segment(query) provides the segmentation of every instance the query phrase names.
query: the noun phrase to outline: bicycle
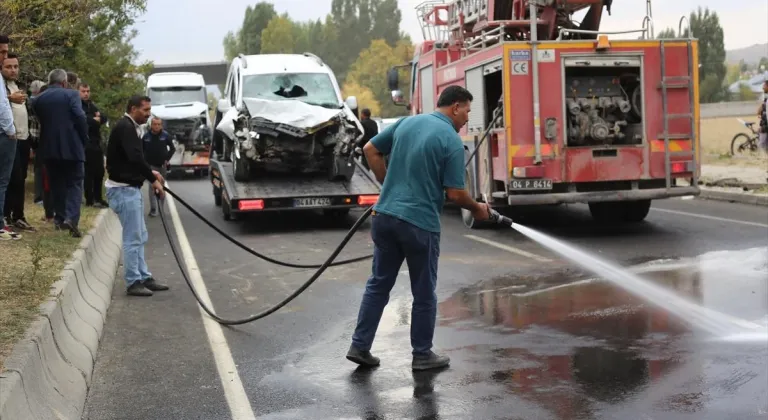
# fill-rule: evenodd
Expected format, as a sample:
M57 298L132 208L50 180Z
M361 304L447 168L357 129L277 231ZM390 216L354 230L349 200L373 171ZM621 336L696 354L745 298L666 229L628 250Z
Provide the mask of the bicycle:
M738 121L752 132L751 136L746 133L740 133L734 136L731 143L731 156L735 156L737 151L742 154L746 148L753 153L757 152L758 146L759 133L754 127L756 123L754 122L747 122L739 118ZM741 143L737 148L738 140L744 138Z

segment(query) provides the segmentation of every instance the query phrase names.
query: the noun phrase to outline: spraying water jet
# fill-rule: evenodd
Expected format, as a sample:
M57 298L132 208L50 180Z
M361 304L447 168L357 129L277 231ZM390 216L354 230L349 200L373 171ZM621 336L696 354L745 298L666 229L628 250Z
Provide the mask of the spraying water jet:
M600 277L605 279L652 304L657 306L699 330L719 338L752 341L768 340L768 327L741 319L703 307L680 296L658 285L654 284L623 268L603 260L585 251L540 232L514 222L510 218L493 211L491 221L503 225L508 226L534 241Z

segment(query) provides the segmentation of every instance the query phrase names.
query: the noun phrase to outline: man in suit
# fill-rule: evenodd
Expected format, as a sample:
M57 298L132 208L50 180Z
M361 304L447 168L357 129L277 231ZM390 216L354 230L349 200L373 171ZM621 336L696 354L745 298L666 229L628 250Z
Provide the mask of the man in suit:
M90 86L86 83L79 83L79 92L89 128L88 137L88 144L86 148L85 177L84 185L85 193L86 205L101 208L108 206L102 196L102 186L105 172L104 163L104 156L102 146L101 127L108 122L107 116L100 113L100 111L91 99L91 93Z
M363 148L370 140L378 134L378 126L375 121L371 119L371 112L369 108L364 108L361 112L361 117L360 121L362 126L363 126L364 132L363 136L360 141L359 147ZM366 169L370 169L365 154L362 157L362 162Z
M107 147L107 165L108 179L105 183L109 206L118 215L122 228L122 245L124 257L124 277L128 295L139 296L151 296L156 291L169 290L168 286L161 284L154 279L147 266L144 254L144 246L148 239L143 210L144 206L141 189L145 181L151 182L150 190L158 194L160 198L164 198L164 179L158 171L153 170L144 157L141 125L146 123L151 111L151 101L149 97L136 95L129 99L125 115L119 119L111 131Z
M82 189L84 177L85 148L88 138L88 130L86 118L78 91L69 88L66 70L56 69L49 74L49 86L44 92L34 99L33 108L41 127L41 136L38 156L44 160L51 185L54 213L54 223L58 228L68 229L73 237L82 237L78 227L83 193Z

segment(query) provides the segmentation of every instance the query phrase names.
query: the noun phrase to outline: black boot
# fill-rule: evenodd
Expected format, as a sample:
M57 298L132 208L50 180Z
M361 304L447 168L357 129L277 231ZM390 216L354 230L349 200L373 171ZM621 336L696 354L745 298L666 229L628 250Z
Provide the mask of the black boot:
M145 297L152 296L153 292L145 287L141 282L137 281L132 284L127 290L127 294L133 296L140 296Z
M437 369L447 367L450 363L450 359L446 356L440 356L431 351L430 351L428 355L418 356L414 355L412 363L412 370L422 370Z
M370 351L363 351L359 350L353 346L351 346L346 356L347 359L353 362L361 365L371 367L380 365L380 359L371 355Z
M143 282L143 286L148 289L152 291L164 291L169 290L169 286L162 284L158 283L155 279L150 277L151 278L147 279Z

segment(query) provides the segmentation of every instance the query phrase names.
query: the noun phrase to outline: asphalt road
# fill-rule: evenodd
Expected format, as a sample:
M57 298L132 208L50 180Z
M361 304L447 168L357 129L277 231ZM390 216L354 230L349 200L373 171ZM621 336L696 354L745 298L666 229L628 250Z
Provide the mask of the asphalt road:
M768 340L716 340L696 327L702 325L742 331L721 312L761 327L768 323L768 212L765 208L697 200L672 200L656 203L646 223L631 227L606 227L593 224L584 205L542 209L515 215L516 221L621 265L630 266L666 259L693 258L683 269L664 268L644 275L716 311L683 321L607 283L584 281L590 274L511 229L473 230L464 229L456 210L445 210L439 271L439 323L435 339L436 350L452 357L452 367L440 372L413 374L410 369L409 327L411 302L406 265L391 295L372 350L383 359L378 370L361 370L345 359L364 284L370 270L369 261L330 269L307 291L275 314L247 325L223 328L203 317L174 260L159 219L147 219L150 233L147 255L152 273L173 287L150 298L129 297L116 287L85 412L84 419L507 419L753 419L768 417ZM199 270L191 270L203 282L217 313L227 318L242 318L278 303L308 278L312 271L268 265L230 244L177 204L178 213ZM236 222L224 222L205 180L170 181L171 188L222 228L256 250L288 262L319 263L328 256L360 213L340 222L330 222L318 214L259 216ZM362 255L372 252L367 222L338 258Z

